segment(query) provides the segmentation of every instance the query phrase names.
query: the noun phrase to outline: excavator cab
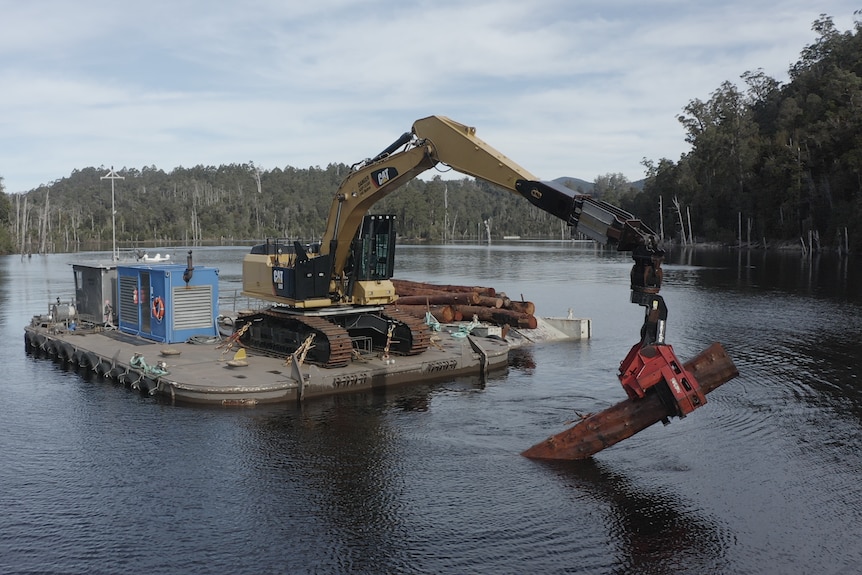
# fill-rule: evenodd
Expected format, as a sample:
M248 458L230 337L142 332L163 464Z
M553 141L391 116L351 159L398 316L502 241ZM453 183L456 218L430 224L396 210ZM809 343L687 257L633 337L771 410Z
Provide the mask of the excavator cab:
M363 281L386 280L391 279L394 273L394 260L396 236L394 215L369 215L364 217L361 227L352 247L351 260L348 264L348 272L353 280Z
M351 244L351 252L344 270L348 284L345 292L356 301L369 303L376 300L387 302L395 297L394 288L390 281L394 273L394 261L396 237L395 224L396 219L394 215L365 215L356 237Z

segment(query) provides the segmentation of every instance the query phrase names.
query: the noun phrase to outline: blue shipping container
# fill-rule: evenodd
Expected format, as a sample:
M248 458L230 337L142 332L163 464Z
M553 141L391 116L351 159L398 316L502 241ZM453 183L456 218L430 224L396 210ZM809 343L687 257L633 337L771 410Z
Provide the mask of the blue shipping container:
M156 341L169 343L182 342L194 336L218 336L216 321L218 310L218 269L194 266L188 282L183 277L187 271L187 266L178 264L135 264L118 266L118 326L120 331Z

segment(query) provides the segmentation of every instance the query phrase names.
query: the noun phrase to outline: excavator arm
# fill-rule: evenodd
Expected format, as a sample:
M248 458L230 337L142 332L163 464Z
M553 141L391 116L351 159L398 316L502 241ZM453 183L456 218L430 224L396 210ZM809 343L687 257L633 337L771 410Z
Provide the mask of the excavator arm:
M606 202L597 201L588 196L575 194L572 190L555 182L541 181L475 136L475 129L444 118L432 117L414 123L414 133L429 140L448 144L436 147L436 159L455 169L517 193L539 208L559 218L579 232L599 243L615 247L619 251L630 251L635 262L631 272L631 301L645 308L645 317L640 339L620 365L619 379L630 398L639 400L652 390L659 396L669 413L683 417L707 401L694 376L676 356L671 346L665 343L667 307L659 292L663 275L661 268L665 252L659 247L657 235L631 214Z
M664 252L660 249L656 234L631 214L607 203L595 200L554 182L541 180L476 136L476 129L441 116L431 116L416 121L411 130L375 157L354 168L341 187L331 207L323 250L328 240L334 253L334 273L341 274L350 251L350 246L364 215L376 201L426 170L441 163L464 174L484 180L523 197L534 205L564 221L575 230L600 243L631 252L635 263L631 272L631 301L646 308L640 341L634 345L620 366L619 380L631 399L643 398L653 387L671 413L681 417L707 402L698 382L665 342L667 307L659 292L661 286Z
M537 207L564 221L576 231L604 245L632 253L634 264L631 274L632 302L645 307L645 318L639 342L634 345L620 366L619 379L630 398L637 399L652 393L658 394L670 414L682 417L707 401L697 381L665 342L667 308L659 292L661 286L664 252L660 249L656 234L630 213L550 181L542 181L510 159L477 137L475 129L442 116L432 116L415 121L412 128L379 154L354 165L335 194L318 253L311 259L298 244L287 257L292 264L282 264L281 247L267 247L251 261L265 260L265 274L258 274L243 293L289 303L296 307L319 307L333 304L376 305L390 303L397 297L384 273L363 282L347 276L355 241L366 214L376 202L430 168L443 164L459 172L488 182L521 196ZM278 286L270 295L267 277L281 277L283 265L296 265L295 287L285 299ZM322 285L328 281L328 294Z
M321 245L321 254L333 253L333 275L341 274L350 255L350 245L358 230L364 216L376 202L430 168L443 164L461 173L483 180L521 196L539 208L563 220L577 231L602 244L614 246L620 251L631 251L641 247L651 252L658 250L655 234L628 212L585 195L578 195L572 190L555 182L541 181L528 171L476 136L476 129L442 116L432 116L415 121L412 129L376 156L354 165L336 193L331 206Z

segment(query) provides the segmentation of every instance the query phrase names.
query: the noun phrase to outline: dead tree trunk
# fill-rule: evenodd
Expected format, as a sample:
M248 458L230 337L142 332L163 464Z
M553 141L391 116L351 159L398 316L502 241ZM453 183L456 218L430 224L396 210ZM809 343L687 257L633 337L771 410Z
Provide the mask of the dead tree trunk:
M675 208L677 212L678 216L679 223L681 228L681 232L682 244L687 245L686 230L684 222L681 211L681 207L679 203L678 199L675 195L673 202Z

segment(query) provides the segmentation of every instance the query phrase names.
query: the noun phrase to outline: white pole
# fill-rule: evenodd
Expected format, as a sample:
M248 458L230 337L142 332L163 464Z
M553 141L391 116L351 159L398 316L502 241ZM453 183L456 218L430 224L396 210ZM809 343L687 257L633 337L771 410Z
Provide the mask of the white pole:
M114 172L113 165L108 174L107 174L99 179L110 179L111 181L112 216L112 233L113 237L112 252L112 261L119 261L119 256L116 243L116 232L115 217L116 213L115 206L115 193L114 180L119 179L124 179L124 177L118 175Z

